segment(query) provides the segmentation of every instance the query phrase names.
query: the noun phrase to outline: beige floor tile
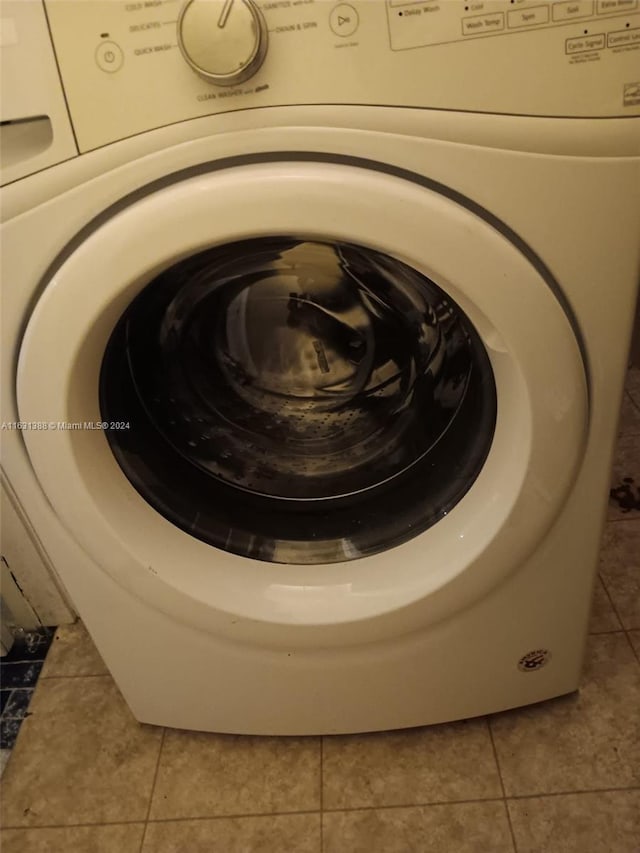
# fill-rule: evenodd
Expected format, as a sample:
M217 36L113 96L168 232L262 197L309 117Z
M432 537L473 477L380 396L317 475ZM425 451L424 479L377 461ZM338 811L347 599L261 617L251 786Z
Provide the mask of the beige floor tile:
M606 525L600 556L600 574L623 626L628 629L640 628L640 517L626 522L611 522Z
M144 829L143 823L103 826L31 829L11 829L0 831L0 848L3 853L139 853Z
M637 853L640 849L640 790L574 794L507 801L518 853Z
M640 630L632 630L628 632L628 636L635 651L640 659Z
M81 621L74 624L60 626L57 630L53 641L48 653L40 676L41 678L54 677L106 675L108 671L94 644Z
M613 469L610 482L612 489L622 489L627 491L626 497L609 498L608 519L613 520L626 520L640 518L640 510L636 508L640 489L640 435L625 435L619 437L614 458ZM624 482L628 480L633 482Z
M31 714L23 723L9 764L3 776L2 823L5 827L60 825L145 820L160 746L161 729L141 725L135 721L110 677L44 679L39 681L30 708Z
M591 635L580 693L493 716L490 720L500 768L507 796L639 786L640 780L640 669L624 633Z
M622 403L619 426L619 433L627 435L636 435L640 434L640 408L637 407L628 393L625 393Z
M0 778L1 778L7 765L9 759L11 754L11 749L0 749Z
M184 818L317 810L320 806L320 738L289 738L255 737L167 731L162 750L151 810L151 819Z
M589 633L601 633L618 630L622 628L620 621L617 616L601 579L598 577L595 584L589 628Z
M332 812L323 813L323 853L514 853L505 807L502 802L481 803L465 803L403 808L369 809L360 811Z
M141 853L320 853L321 846L320 831L320 813L314 814L282 815L234 818L220 818L213 820L169 821L157 823L149 823Z
M502 795L486 719L480 719L424 728L372 734L325 737L323 747L323 802L325 808L335 809L374 806L411 805L457 800L490 798Z

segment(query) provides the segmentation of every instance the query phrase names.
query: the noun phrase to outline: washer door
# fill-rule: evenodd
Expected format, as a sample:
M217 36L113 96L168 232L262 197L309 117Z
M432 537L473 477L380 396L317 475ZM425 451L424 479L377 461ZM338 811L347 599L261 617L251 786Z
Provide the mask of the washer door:
M127 478L151 505L186 532L226 551L271 562L317 564L358 558L381 552L418 535L452 510L479 475L493 439L497 398L491 365L482 342L462 310L435 283L397 259L359 245L286 237L269 237L228 243L178 262L148 283L119 321L109 341L101 370L100 399L102 422L122 426L105 431L113 451Z
M548 283L507 237L457 202L403 178L355 166L299 162L244 165L191 178L145 196L101 223L64 260L44 289L25 334L17 375L20 419L43 425L24 434L34 469L58 516L99 566L146 601L186 622L251 643L327 645L362 642L409 631L459 610L517 567L547 531L569 492L585 441L587 397L583 363L570 323Z

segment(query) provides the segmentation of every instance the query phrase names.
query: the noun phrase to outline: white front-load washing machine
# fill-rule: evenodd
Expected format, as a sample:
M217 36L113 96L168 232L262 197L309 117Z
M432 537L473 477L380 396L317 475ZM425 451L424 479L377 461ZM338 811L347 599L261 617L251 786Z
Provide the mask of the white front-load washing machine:
M640 15L637 2L274 2L242 0L147 3L47 0L41 3L6 3L4 148L2 403L3 474L136 717L149 723L220 732L286 734L348 732L420 725L493 712L573 691L578 685L636 291L640 249Z

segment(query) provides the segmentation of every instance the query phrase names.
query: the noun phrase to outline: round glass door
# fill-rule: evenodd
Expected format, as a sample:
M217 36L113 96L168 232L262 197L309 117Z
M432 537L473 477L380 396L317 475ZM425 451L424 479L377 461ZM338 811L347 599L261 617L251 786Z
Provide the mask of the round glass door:
M447 514L471 487L491 447L496 419L496 390L489 359L479 338L465 314L432 280L391 256L355 244L284 237L247 239L202 251L167 268L141 291L117 324L106 349L100 375L100 405L103 421L129 423L129 429L108 431L110 447L128 479L151 506L187 533L224 550L262 560L302 564L325 563L375 554L413 538Z

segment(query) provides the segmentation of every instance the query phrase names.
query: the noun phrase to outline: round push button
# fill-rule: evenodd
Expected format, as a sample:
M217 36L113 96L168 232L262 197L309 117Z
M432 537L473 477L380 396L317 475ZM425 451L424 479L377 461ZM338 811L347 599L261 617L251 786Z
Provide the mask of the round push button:
M109 73L113 73L117 71L123 66L124 56L122 49L115 42L109 41L105 41L100 44L96 50L95 55L96 62L99 68L105 72Z
M339 37L346 37L350 36L357 30L359 23L359 17L354 7L348 4L342 3L333 8L329 17L329 23L332 31Z

